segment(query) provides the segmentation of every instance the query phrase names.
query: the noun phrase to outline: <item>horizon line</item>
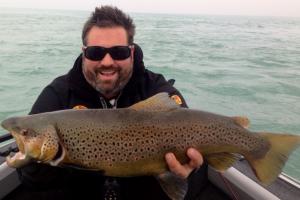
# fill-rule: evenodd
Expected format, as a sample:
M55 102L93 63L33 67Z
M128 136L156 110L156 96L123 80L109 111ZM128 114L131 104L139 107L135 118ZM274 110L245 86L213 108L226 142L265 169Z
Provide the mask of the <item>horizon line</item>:
M234 13L230 14L226 13L221 14L217 13L206 13L188 12L190 13L184 12L177 12L167 11L169 12L161 11L154 12L152 11L124 11L124 9L122 9L125 13L138 14L152 14L179 15L189 15L208 16L233 16L252 17L274 17L293 18L300 18L300 14L299 16L291 15L270 15L248 14L244 14L238 13L240 14ZM93 10L92 8L92 10L81 8L83 9L73 8L42 8L34 7L36 8L28 7L20 7L8 6L4 6L0 5L0 8L15 9L35 10L39 10L58 11L75 11L88 12L92 12Z

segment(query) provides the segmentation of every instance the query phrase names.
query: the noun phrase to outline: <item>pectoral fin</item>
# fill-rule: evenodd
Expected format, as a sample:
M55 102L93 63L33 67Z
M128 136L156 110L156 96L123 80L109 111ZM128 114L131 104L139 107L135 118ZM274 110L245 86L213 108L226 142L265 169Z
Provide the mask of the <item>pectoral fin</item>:
M188 186L187 179L184 179L170 172L165 172L165 173L159 175L157 178L162 188L169 198L173 200L183 200L187 192L188 188Z

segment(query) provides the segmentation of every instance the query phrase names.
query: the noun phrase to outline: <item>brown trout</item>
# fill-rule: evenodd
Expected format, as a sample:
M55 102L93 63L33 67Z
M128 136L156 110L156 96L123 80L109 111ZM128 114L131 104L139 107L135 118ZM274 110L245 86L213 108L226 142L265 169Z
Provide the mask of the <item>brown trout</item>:
M10 118L3 121L1 125L13 134L20 151L13 157L7 157L7 164L12 167L21 167L32 161L47 163L55 166L71 164L86 169L103 171L106 176L124 177L162 174L168 170L164 157L167 152L173 152L182 163L187 162L186 151L190 146L199 150L211 166L218 170L224 171L232 165L237 159L236 154L242 154L251 166L259 180L267 184L271 183L281 171L289 155L300 143L300 136L288 134L254 133L245 128L250 124L246 117L229 117L207 112L179 107L166 93L160 93L152 97L127 108L117 109L101 109L67 110Z

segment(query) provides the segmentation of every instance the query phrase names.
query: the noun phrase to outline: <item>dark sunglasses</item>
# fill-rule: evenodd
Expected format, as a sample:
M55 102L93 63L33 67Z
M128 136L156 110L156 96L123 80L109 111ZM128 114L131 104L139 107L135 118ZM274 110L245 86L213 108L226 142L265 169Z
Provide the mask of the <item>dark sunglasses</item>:
M131 54L131 48L134 46L116 46L109 48L107 48L99 46L84 46L83 48L84 56L89 59L95 61L99 61L103 59L108 52L113 60L123 60L128 58Z

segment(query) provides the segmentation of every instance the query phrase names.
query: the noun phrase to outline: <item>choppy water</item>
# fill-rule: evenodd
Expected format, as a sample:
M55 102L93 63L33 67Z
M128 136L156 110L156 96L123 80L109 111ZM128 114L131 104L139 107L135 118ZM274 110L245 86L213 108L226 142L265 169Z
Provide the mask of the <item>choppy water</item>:
M258 131L266 130L274 132L286 132L300 134L300 19L294 18L262 17L218 16L162 15L146 14L131 14L137 26L137 34L135 40L142 47L145 57L144 61L147 67L154 71L162 73L168 78L176 79L175 85L185 97L190 107L214 112L226 115L247 115L251 120L251 130ZM37 96L41 92L42 88L57 76L67 72L72 65L81 48L81 29L90 12L80 11L50 11L1 9L0 18L0 121L7 117L28 113ZM300 150L298 149L291 157L284 170L287 174L300 179Z

